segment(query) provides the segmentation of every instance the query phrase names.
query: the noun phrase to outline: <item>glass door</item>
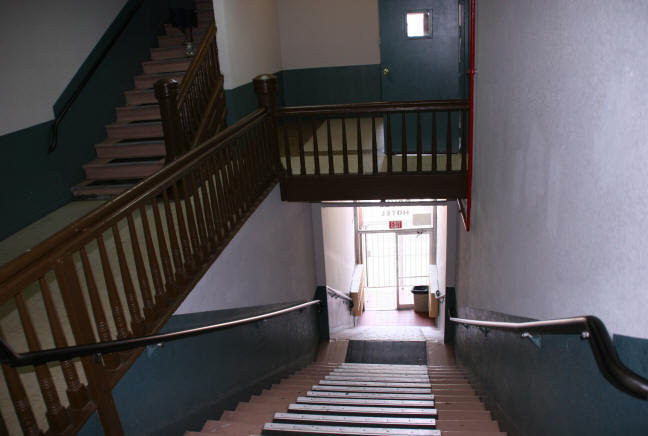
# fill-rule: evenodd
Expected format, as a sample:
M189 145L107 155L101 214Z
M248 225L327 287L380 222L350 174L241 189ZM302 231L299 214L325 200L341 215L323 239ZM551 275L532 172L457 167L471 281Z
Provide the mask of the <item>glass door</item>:
M415 233L397 233L397 280L398 284L397 305L398 309L403 309L412 308L414 303L411 291L414 286L421 285L429 285L431 257L430 232L419 231Z

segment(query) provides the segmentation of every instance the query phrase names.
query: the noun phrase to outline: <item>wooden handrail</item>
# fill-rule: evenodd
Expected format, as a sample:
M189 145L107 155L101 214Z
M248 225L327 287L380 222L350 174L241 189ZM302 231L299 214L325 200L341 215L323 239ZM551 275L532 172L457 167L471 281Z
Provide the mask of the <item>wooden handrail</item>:
M206 57L211 44L215 43L216 30L216 26L214 22L212 22L209 27L192 61L181 82L178 94L178 105L181 106L187 97L189 88L188 84L192 83L196 76L201 65Z
M4 295L5 285L11 278L28 272L42 261L71 246L73 241L91 231L97 224L121 215L140 199L162 188L169 180L177 177L214 150L220 149L228 142L240 136L242 131L264 118L267 113L265 109L258 109L230 127L196 147L178 159L124 192L90 212L0 268L0 305L13 295Z
M280 117L303 115L325 115L344 114L373 113L402 112L431 111L446 111L465 110L469 108L468 100L461 99L459 100L439 100L417 101L383 102L358 103L335 105L303 106L282 107L277 109L276 115Z

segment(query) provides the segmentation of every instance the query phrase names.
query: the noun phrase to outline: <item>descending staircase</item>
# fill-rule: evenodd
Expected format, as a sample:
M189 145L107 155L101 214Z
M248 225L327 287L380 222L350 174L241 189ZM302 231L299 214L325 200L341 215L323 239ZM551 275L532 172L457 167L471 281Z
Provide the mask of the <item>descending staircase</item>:
M184 436L197 436L209 434L232 435L262 434L267 435L375 435L505 436L467 380L464 371L454 366L395 365L343 363L314 363L245 402L239 403L235 411L225 411L220 419L207 421L200 432L186 432Z
M106 126L107 139L95 145L97 159L84 165L86 180L71 188L73 195L77 197L107 197L117 195L158 170L164 165L166 155L159 106L155 97L153 87L158 80L168 78L181 81L190 64L192 59L185 56L184 35L169 24L165 24L165 35L158 36L158 48L151 48L151 60L142 62L142 74L134 76L134 89L125 92L126 105L116 108L116 121ZM194 45L198 47L214 17L211 1L199 0L197 4L198 27L193 29Z

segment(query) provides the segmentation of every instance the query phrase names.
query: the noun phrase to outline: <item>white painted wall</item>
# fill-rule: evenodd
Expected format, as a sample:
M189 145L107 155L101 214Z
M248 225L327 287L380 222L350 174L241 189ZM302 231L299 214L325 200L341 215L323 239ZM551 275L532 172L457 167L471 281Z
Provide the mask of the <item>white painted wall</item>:
M354 211L353 207L321 207L322 219L322 228L325 268L326 284L344 293L348 292L352 280L353 272L355 265L355 242Z
M277 0L280 32L282 69L291 69L376 64L380 63L378 12L378 0Z
M644 223L648 214L648 99L648 45L648 3L643 1L571 0L501 0L496 2L478 1L477 40L477 77L472 232L460 231L458 300L462 305L535 318L550 318L586 314L598 315L614 333L648 338L648 232Z
M232 89L250 82L257 75L265 73L275 73L281 69L281 64L279 40L279 26L277 14L277 0L213 0L216 25L218 30L217 39L221 69L224 76L224 89Z
M4 0L0 8L0 37L4 59L0 74L0 93L2 100L0 107L0 135L2 135L53 119L53 105L126 2L126 0L70 0L48 1L44 0L14 1Z
M262 203L232 240L179 308L175 314L181 314L279 303L312 299L316 289L313 254L313 242L310 204L281 202L278 185Z

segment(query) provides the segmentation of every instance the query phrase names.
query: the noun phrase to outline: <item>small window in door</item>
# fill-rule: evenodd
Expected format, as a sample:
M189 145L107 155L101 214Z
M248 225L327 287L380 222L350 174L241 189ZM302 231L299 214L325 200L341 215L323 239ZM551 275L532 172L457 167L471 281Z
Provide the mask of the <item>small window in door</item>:
M406 36L409 38L428 38L432 37L432 10L418 10L416 11L410 11L406 12Z

